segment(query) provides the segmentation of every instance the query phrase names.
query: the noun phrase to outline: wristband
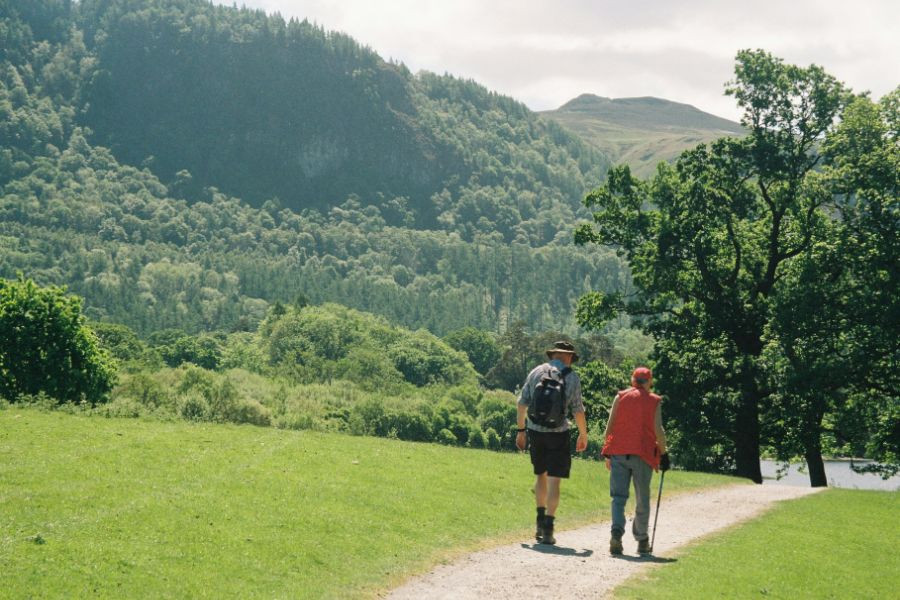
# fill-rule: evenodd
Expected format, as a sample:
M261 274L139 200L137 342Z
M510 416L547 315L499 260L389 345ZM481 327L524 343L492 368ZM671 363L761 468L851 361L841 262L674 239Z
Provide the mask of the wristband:
M518 428L517 431L519 433L525 432L526 430L526 428Z

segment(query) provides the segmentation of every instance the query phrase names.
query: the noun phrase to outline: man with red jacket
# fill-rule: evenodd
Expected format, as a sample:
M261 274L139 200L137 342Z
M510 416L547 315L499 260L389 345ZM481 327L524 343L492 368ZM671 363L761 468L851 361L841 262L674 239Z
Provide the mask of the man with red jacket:
M606 459L606 465L610 473L610 495L612 499L612 523L610 545L610 554L619 555L623 552L622 540L626 522L624 510L629 494L629 486L632 480L635 492L636 509L631 531L638 543L638 553L645 554L650 552L648 529L650 510L650 483L653 470L657 469L668 470L669 466L665 433L662 425L661 398L650 392L652 385L652 374L649 368L639 367L632 373L631 388L619 392L612 404L605 434L605 443L601 453Z

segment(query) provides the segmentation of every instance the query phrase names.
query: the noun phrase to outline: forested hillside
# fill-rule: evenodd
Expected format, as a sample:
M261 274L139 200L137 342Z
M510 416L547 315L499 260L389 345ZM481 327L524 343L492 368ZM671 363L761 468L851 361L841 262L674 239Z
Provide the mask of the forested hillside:
M120 161L134 165L147 164L165 185L179 181L186 199L210 185L256 206L271 198L292 209L331 207L355 193L363 203L381 207L389 224L456 229L465 234L480 218L486 218L508 239L521 232L530 243L550 241L517 226L544 211L571 213L588 187L597 184L607 165L601 156L565 130L536 118L522 103L491 93L475 83L424 73L414 77L404 66L385 62L376 53L342 34L328 32L314 25L260 12L213 6L202 0L108 1L84 0L73 17L93 63L75 92L82 112L81 122L95 131L93 142L109 147ZM71 43L63 51L74 61L82 51Z
M414 75L349 38L303 22L191 0L35 0L0 0L0 277L14 277L18 270L44 284L65 284L84 298L91 318L125 323L145 334L171 326L191 331L253 329L273 301L292 302L300 295L313 302L334 301L440 334L469 325L497 331L520 319L536 330L574 331L574 299L590 289L618 286L628 278L614 253L575 248L570 239L584 193L599 182L608 163L604 157L558 125L540 119L521 104L469 81L426 73Z

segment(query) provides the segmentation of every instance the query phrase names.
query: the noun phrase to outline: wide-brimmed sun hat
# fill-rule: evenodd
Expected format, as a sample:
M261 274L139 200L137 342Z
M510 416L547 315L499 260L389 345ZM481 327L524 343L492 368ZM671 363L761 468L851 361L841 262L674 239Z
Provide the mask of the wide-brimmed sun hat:
M572 357L572 362L576 362L579 358L576 352L573 344L565 341L558 341L554 343L554 347L545 351L548 358L551 358L553 354L561 353L574 355Z

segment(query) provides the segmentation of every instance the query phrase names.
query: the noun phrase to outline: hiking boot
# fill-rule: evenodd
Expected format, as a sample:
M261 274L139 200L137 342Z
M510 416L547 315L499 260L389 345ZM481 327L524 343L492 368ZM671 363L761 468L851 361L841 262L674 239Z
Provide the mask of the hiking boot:
M554 535L554 521L553 516L549 518L545 518L541 530L541 536L540 543L551 545L555 544L556 541Z
M613 532L610 539L610 545L609 550L611 555L620 555L623 553L622 534L618 532Z
M639 554L651 554L651 548L649 540L645 539L638 541L638 546L637 550Z
M535 537L537 543L542 543L543 534L542 519L539 517L537 520L536 528Z

